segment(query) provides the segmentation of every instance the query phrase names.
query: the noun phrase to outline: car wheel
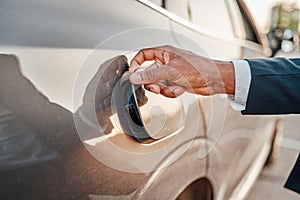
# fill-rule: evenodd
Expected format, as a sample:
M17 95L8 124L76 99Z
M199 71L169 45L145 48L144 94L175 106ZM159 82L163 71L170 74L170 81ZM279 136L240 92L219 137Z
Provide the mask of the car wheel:
M210 182L207 178L202 178L200 179L199 179L190 184L176 199L177 200L213 200L213 188Z

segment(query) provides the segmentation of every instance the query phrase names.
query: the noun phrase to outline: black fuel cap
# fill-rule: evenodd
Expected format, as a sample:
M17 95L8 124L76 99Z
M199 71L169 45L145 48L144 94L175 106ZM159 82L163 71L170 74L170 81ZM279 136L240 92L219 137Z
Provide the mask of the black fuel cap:
M139 100L138 97L143 95L139 95L142 90L143 90L142 85L135 85L130 82L129 77L129 73L126 71L116 84L113 91L112 95L112 99L115 105L118 118L121 126L124 131L139 142L143 142L147 140L152 139L147 132L143 123L138 105Z

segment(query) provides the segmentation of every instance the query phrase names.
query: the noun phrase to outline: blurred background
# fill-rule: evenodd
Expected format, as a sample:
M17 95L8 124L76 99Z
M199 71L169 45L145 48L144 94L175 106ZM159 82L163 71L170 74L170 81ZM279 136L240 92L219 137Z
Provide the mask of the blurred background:
M282 47L284 52L290 52L293 50L299 50L299 16L300 0L263 0L259 1L251 0L245 0L256 22L263 34L266 34L270 42L273 49L279 48L281 44L279 41L283 39L283 38L294 42L295 46L294 47L292 42L284 42Z

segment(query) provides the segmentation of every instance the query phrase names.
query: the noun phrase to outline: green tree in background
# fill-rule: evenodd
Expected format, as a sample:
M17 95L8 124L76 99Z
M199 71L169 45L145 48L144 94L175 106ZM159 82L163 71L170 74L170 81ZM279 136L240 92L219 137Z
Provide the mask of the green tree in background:
M296 4L291 4L282 2L274 7L273 6L272 13L272 18L271 29L277 28L286 29L290 29L294 31L295 33L299 33L299 8L297 8Z

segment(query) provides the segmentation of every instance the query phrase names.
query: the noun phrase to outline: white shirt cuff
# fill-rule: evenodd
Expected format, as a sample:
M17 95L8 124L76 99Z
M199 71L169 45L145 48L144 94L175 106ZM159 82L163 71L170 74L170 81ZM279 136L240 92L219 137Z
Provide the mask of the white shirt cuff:
M247 61L245 60L237 60L232 62L234 66L235 74L235 95L229 97L229 101L231 105L231 106L234 110L239 111L245 110L246 106L247 99L251 81L251 74L250 67Z

